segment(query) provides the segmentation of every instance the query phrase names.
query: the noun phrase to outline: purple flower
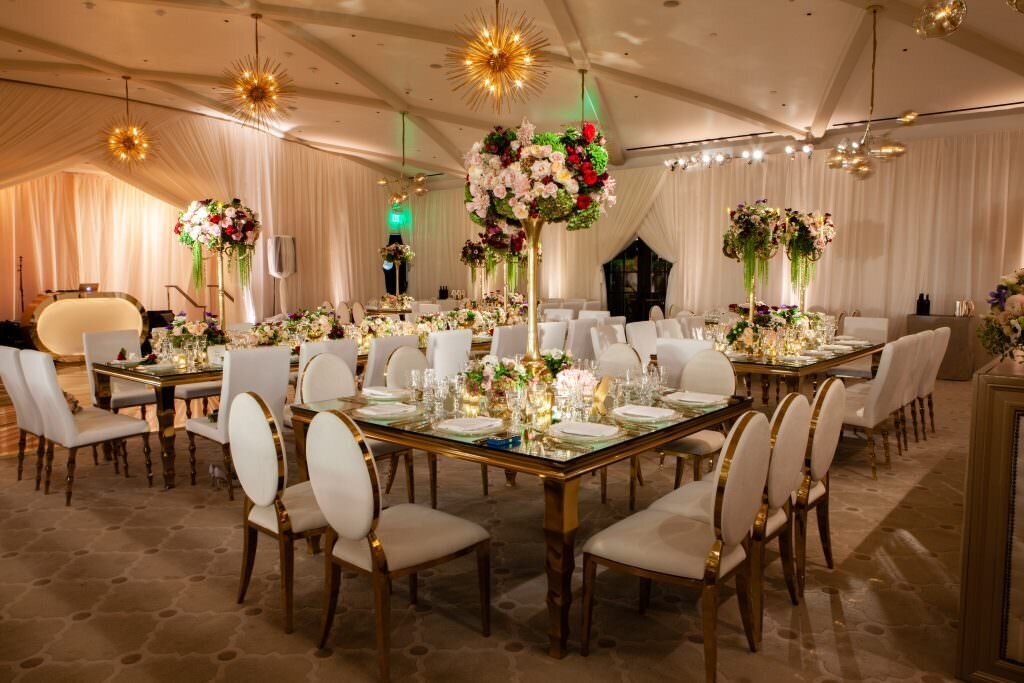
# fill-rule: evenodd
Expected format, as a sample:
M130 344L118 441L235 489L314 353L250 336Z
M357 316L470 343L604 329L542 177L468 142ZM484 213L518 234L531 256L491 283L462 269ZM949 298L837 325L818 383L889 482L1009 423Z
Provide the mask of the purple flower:
M988 302L992 306L996 306L1003 307L1009 294L1008 288L1004 285L1001 284L996 287L995 291L990 292Z

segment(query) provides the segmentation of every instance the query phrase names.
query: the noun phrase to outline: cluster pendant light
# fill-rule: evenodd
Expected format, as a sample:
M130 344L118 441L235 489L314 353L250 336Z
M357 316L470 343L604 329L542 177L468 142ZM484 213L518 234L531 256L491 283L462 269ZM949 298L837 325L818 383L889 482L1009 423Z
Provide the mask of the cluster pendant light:
M267 58L261 60L259 46L259 24L260 14L252 14L255 24L255 55L248 56L234 63L226 73L227 82L221 90L222 101L232 109L234 117L245 123L260 129L266 129L279 119L282 108L290 101L293 94L291 78L281 66Z
M965 0L927 0L922 7L921 14L913 21L913 26L917 34L922 38L945 37L959 29L966 15L967 8Z
M427 193L429 189L426 185L426 176L420 172L413 176L405 175L406 155L406 112L401 112L402 120L402 136L401 140L402 152L401 173L396 178L381 177L376 183L383 187L387 187L391 193L388 199L390 207L394 210L400 209L405 202L409 199L410 195L421 196Z
M468 26L460 31L466 45L448 50L446 60L449 68L448 77L456 92L461 90L468 105L475 110L489 100L498 114L510 108L512 102L521 102L543 90L547 79L542 49L548 46L548 42L532 20L523 13L517 16L501 8L500 0L495 0L495 12L492 20L481 12L467 19Z
M826 163L829 168L845 170L858 179L865 179L873 175L875 168L875 160L888 161L903 156L907 147L901 142L890 137L888 133L878 137L872 136L871 129L874 110L877 57L877 23L879 7L873 6L869 8L872 12L872 54L869 116L863 136L857 141L840 143L827 157ZM907 112L902 116L908 119L907 123L913 123L917 115L912 112Z
M146 131L144 125L131 117L128 85L131 77L126 75L123 77L125 85L125 111L124 118L118 120L111 125L105 133L107 149L115 160L127 164L144 161L151 152L153 143Z

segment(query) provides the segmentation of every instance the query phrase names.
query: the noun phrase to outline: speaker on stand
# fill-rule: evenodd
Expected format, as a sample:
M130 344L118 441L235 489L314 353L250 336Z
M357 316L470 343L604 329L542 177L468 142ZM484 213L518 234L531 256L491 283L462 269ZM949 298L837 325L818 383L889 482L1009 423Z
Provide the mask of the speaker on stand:
M275 280L273 294L272 315L277 313L276 308L276 302L278 285L276 281L284 279L294 274L297 270L296 238L293 236L281 235L268 238L267 244L268 272Z

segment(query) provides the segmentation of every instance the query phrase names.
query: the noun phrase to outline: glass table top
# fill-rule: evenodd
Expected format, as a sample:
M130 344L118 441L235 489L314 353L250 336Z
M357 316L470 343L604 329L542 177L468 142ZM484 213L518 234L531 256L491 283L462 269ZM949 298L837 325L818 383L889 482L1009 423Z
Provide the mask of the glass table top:
M884 344L871 344L855 346L844 346L837 344L835 348L827 349L823 348L805 351L789 356L778 356L773 359L729 352L727 356L732 363L737 364L760 366L778 368L789 368L798 369L825 362L841 361L851 356L863 356L867 352L874 352L883 348Z
M750 403L750 399L734 396L723 403L711 406L691 407L657 401L655 407L671 408L673 414L665 419L650 421L627 420L611 414L592 418L591 422L612 426L618 430L613 436L599 439L574 438L557 434L550 429L544 432L536 432L524 426L513 432L507 418L490 433L479 433L472 435L459 435L439 428L440 423L456 416L449 413L444 419L425 413L421 404L411 401L404 402L416 410L398 419L382 419L359 415L359 408L376 403L359 396L353 398L337 399L292 406L293 413L309 412L316 413L334 410L344 413L361 426L371 425L388 430L437 438L470 445L499 453L511 453L558 462L568 462L578 458L611 449L641 437L664 431L717 412L723 413L722 420L735 416L735 406ZM489 438L505 438L518 435L520 439L517 445L502 446L488 443Z

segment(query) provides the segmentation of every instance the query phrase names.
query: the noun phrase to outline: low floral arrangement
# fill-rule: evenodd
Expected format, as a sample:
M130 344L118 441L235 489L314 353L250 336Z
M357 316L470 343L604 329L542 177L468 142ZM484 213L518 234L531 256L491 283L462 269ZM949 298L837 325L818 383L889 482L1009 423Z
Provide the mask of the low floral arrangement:
M285 325L279 322L265 322L254 325L250 332L256 346L273 346L282 345L288 342L288 333Z
M573 367L573 358L571 353L558 349L541 350L540 355L551 377L557 377L560 373Z
M289 315L285 322L286 331L293 333L308 341L317 341L323 339L341 339L344 335L344 329L333 308L329 304L313 309L300 309L296 312Z
M379 315L371 315L365 317L358 327L359 335L364 338L374 338L388 336L393 336L415 334L415 324L399 320L392 317Z
M831 213L817 214L800 212L787 208L785 212L785 229L782 239L791 267L791 283L800 290L806 290L814 276L815 264L823 256L825 249L835 238L835 228Z
M410 264L415 255L410 246L402 243L393 243L379 249L379 254L383 260L390 263L401 263Z
M189 320L185 311L180 311L166 328L166 332L171 338L176 346L180 346L181 341L188 338L205 338L208 345L227 344L227 337L221 327L219 318L211 313L205 313L204 318L200 320Z
M193 251L192 280L197 289L204 285L203 259L202 247L224 254L229 263L237 260L240 285L248 288L252 267L252 258L261 229L261 224L255 211L243 205L237 197L228 202L222 202L207 198L192 202L186 210L180 212L173 230L179 241Z
M723 236L723 253L729 258L743 263L743 277L745 290L749 296L754 290L756 279L766 283L768 275L768 262L776 253L785 230L785 223L778 209L769 207L766 199L760 199L751 204L740 203L734 208L728 210L729 226Z
M1024 267L1014 272L1003 276L993 291L989 293L988 303L991 307L989 313L984 316L978 331L979 338L985 349L994 355L1007 358L1024 351ZM1024 364L1024 355L1018 359Z
M387 294L380 297L379 304L382 309L403 310L410 308L415 301L414 297L407 294L401 294L395 295L391 294Z
M488 355L479 360L470 361L464 373L469 391L479 392L504 391L514 386L524 386L530 378L526 367L512 359L500 359L496 356Z
M573 368L568 368L558 373L555 377L555 393L565 395L572 395L578 392L586 395L593 394L598 384L598 380L596 376L588 370Z

